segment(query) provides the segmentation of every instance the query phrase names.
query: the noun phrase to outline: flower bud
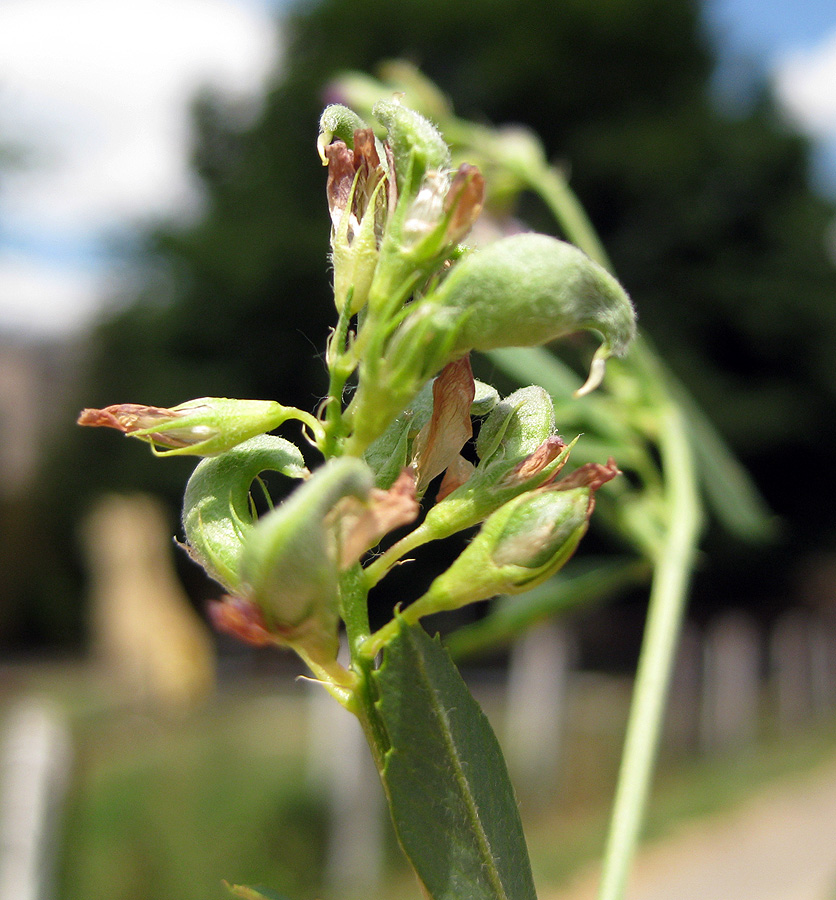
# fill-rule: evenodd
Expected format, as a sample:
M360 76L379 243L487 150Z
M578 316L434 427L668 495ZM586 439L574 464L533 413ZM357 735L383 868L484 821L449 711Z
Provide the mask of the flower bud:
M337 616L336 603L338 571L335 543L326 522L326 516L342 498L349 496L365 498L373 486L373 476L367 465L357 458L345 457L331 460L316 471L308 481L293 492L285 501L262 517L248 535L241 554L240 577L246 593L261 610L270 629L291 632L310 618L322 619L325 626L336 629Z
M273 435L263 435L251 439L220 455L203 460L197 465L188 482L184 497L182 521L187 541L186 549L195 561L202 565L209 575L234 593L240 586L239 566L242 548L255 522L251 503L250 490L252 483L263 471L275 471L292 478L304 478L309 474L300 450L287 440Z
M382 163L376 140L371 129L358 129L353 136L353 151L344 141L335 141L321 149L328 166L327 195L332 224L331 239L335 303L339 312L349 302L352 315L365 306L378 261L380 244L383 236L390 206L394 205L393 187Z
M323 165L328 165L327 155L325 151L326 147L335 139L342 141L352 149L355 131L368 128L368 126L355 111L342 104L331 104L325 108L320 118L317 149Z
M595 490L619 472L611 459L607 466L582 467L568 479L518 496L501 507L485 521L480 531L449 569L434 581L426 594L407 609L406 616L412 621L425 614L452 609L500 594L517 594L535 586L556 573L571 556L585 532L593 509Z
M120 404L101 409L84 409L77 420L79 425L111 427L150 443L155 455L187 455L212 456L222 453L255 436L270 431L288 419L296 417L298 411L273 401L243 400L220 398L201 398L184 403L170 409L136 404Z
M412 198L416 195L426 174L432 171L445 171L450 168L451 160L449 148L435 126L423 116L397 102L381 100L374 105L372 113L387 130L389 144L393 154L399 194Z
M442 539L477 524L512 498L552 479L568 459L569 449L556 433L553 402L545 390L536 385L518 390L499 402L482 425L476 446L479 462L466 481L445 495L441 491L437 503L429 509L420 529L428 540Z

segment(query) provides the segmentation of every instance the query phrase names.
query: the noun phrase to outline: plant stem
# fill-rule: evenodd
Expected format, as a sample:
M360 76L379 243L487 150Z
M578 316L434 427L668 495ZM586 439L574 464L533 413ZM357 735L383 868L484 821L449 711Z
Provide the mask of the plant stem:
M341 581L341 612L345 623L353 670L359 679L353 690L351 702L345 705L357 716L363 728L378 770L382 773L385 754L389 746L388 736L378 713L372 678L373 660L361 654L358 649L370 634L368 614L368 592L360 565L356 564L343 575Z
M528 175L529 187L539 194L560 225L565 235L593 260L612 272L613 266L597 234L582 205L562 175L553 167L547 167L542 170Z
M627 880L644 817L670 679L686 601L689 579L701 525L701 510L693 452L682 410L671 396L665 378L651 350L639 340L632 351L637 371L655 387L658 413L658 442L665 487L668 529L656 557L644 637L603 864L598 900L621 900L624 896ZM612 272L613 266L583 208L561 174L552 168L531 175L531 186L547 204L566 235L591 258Z
M670 402L660 412L659 446L666 478L666 491L670 513L669 528L656 564L651 590L648 615L611 821L598 900L620 900L624 895L628 874L642 825L660 733L668 687L687 595L688 582L701 521L700 503L696 488L693 456L680 410Z

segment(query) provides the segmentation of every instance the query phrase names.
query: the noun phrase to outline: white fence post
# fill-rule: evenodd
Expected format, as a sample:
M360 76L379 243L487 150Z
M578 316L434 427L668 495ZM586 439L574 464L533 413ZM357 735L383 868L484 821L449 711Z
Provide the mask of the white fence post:
M69 734L65 725L56 712L36 699L22 702L9 713L3 723L3 737L0 749L0 900L52 900L54 893L56 825L69 774L71 755Z
M738 612L731 612L723 615L710 625L706 633L704 659L703 698L701 720L701 742L704 750L721 751L738 748L754 741L757 733L760 701L760 682L761 652L758 630L750 617Z
M566 716L567 691L574 650L573 642L566 628L553 621L548 621L527 632L513 644L507 679L505 724L503 744L512 780L521 792L532 798L547 802L552 798L558 782L558 768Z

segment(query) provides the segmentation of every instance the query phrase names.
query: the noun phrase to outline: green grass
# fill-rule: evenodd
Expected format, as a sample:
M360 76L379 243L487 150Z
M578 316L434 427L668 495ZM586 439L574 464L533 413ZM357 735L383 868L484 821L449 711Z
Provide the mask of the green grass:
M76 728L77 753L76 770L64 824L64 845L60 896L65 900L211 900L228 896L221 882L266 884L294 897L314 896L320 885L325 829L324 806L305 780L303 703L293 697L247 698L225 697L179 723L130 713L81 721Z

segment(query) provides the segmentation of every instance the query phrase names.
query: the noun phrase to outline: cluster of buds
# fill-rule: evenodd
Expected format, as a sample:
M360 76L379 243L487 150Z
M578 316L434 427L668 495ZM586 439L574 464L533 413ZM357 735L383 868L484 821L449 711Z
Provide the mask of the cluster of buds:
M402 615L410 620L502 593L519 593L553 575L571 555L588 525L596 490L618 473L615 463L588 465L558 480L571 448L557 434L553 401L541 387L526 387L501 399L496 390L473 379L469 351L542 344L572 332L589 330L601 338L585 390L599 382L605 357L623 352L635 332L633 306L615 279L571 245L543 235L517 234L480 249L462 246L484 205L484 177L474 165L452 166L448 146L432 122L398 102L386 100L373 106L377 130L343 105L328 106L321 119L318 152L328 170L326 191L331 220L331 253L338 324L327 350L332 389L319 417L275 402L202 398L170 409L126 404L82 412L80 424L109 426L150 443L158 455L203 455L187 486L182 520L189 552L228 593L211 613L218 627L254 644L282 644L296 650L332 689L350 691L352 675L336 663L346 577L371 589L411 548L481 524L481 529L456 562ZM249 491L265 470L302 482L259 519ZM291 419L300 421L325 461L309 470L297 445L269 433ZM370 562L365 556L391 531L416 522L422 498L440 475L440 484L421 524ZM363 644L362 654L373 655L384 646L396 623L391 623ZM345 386L354 378L353 397L344 405Z

